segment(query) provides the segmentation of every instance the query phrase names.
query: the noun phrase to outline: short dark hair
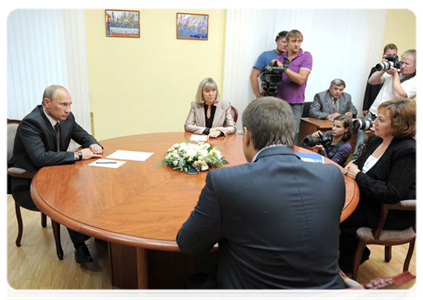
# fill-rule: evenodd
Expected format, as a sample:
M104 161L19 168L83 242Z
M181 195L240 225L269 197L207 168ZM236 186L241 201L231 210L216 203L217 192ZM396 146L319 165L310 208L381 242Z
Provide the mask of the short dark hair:
M414 137L416 133L416 103L414 100L406 98L396 98L389 101L384 102L378 106L378 114L382 113L386 114L387 112L391 119L391 123L392 133L393 136L399 138Z
M344 129L345 128L349 130L345 132L342 138L342 139L344 142L349 141L352 136L353 132L352 121L351 117L349 117L345 115L339 115L333 120L336 121L341 121L343 125Z
M281 38L285 38L288 32L289 31L282 31L278 33L275 39L275 41L276 41Z
M272 97L262 97L251 102L244 111L242 117L242 124L249 130L254 149L260 150L269 145L281 144L293 149L294 141L294 118L291 107L286 101Z
M396 45L392 43L387 44L384 48L383 53L386 53L388 49L393 50L399 51L398 50L398 49Z

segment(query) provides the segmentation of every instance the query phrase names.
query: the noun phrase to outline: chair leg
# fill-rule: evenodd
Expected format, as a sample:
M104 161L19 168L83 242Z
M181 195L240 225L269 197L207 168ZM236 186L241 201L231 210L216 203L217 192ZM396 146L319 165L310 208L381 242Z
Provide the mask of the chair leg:
M44 229L47 225L47 218L45 214L41 212L41 224Z
M385 246L385 262L390 262L390 261L392 257L392 246Z
M20 207L15 201L15 212L18 225L18 234L17 238L15 242L16 246L19 247L21 246L21 241L23 233L23 225L21 213Z
M363 252L364 250L365 244L361 242L359 242L356 252L354 260L354 264L352 276L352 279L355 280L357 279L358 270Z
M51 219L53 232L55 240L56 248L56 252L59 259L59 260L63 260L63 251L61 246L60 235L60 224Z
M410 263L414 249L415 243L415 239L414 239L409 243L409 247L406 258L404 263L403 272L408 271Z

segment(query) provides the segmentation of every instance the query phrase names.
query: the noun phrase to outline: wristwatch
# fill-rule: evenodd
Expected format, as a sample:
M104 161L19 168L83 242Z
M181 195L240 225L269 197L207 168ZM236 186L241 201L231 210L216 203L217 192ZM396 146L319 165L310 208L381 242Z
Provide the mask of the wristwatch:
M82 160L82 152L80 151L76 151L77 156L78 154L79 159L77 160Z

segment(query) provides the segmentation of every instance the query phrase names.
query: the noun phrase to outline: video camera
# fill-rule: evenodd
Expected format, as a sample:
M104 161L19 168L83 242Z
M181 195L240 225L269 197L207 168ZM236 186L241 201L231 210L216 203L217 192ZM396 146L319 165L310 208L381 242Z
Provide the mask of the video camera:
M398 59L398 56L396 55L389 55L391 56L386 56L385 58L387 61L377 64L376 67L377 71L381 71L388 70L392 67L396 68L398 71L399 73L401 68L401 63Z
M353 124L353 128L358 130L360 129L364 131L369 130L372 126L373 128L373 123L370 119L366 120L358 119L354 119L352 120Z
M272 62L267 65L260 74L260 78L262 82L265 97L266 96L272 96L276 97L278 92L278 87L282 82L282 76L284 71L288 68L289 64L289 59L284 58L283 66L278 66L277 61Z
M317 145L321 145L325 147L329 145L332 141L332 137L331 136L327 136L319 132L319 136L315 138L311 136L307 137L305 137L302 143L303 146L309 147L313 147Z

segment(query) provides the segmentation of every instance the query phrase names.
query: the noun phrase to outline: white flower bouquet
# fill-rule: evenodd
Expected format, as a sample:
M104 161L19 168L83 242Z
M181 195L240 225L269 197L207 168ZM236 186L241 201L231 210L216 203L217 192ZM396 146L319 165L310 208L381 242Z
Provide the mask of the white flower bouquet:
M175 170L179 169L181 171L198 173L200 171L205 171L212 167L218 167L226 163L228 163L222 155L220 151L213 147L211 147L209 143L200 142L196 144L192 144L187 142L182 143L177 143L170 147L166 153L166 157L162 160L162 164L172 167Z

